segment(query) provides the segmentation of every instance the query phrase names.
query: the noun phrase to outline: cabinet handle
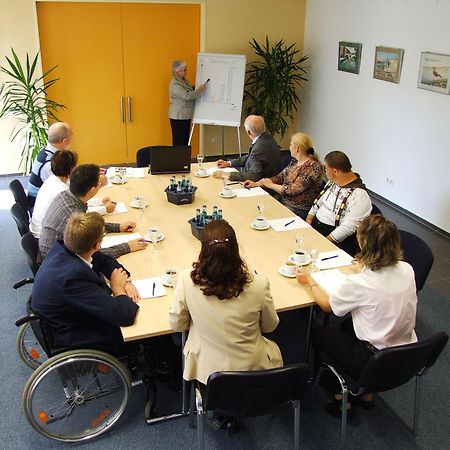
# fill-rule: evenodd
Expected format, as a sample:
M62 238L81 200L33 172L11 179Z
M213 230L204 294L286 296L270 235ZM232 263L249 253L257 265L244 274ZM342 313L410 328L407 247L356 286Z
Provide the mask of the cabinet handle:
M127 97L128 109L128 121L130 122L132 121L132 117L131 102L131 97L129 96Z
M124 102L124 97L121 96L120 99L120 107L121 117L122 123L125 123L125 119Z

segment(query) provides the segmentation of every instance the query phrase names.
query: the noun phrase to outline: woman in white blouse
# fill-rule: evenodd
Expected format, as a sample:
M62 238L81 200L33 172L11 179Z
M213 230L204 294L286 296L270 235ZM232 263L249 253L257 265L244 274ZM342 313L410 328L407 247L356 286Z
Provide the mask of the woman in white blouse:
M310 274L301 270L297 270L297 280L303 285L310 288L312 296L321 309L341 317L351 312L351 317L342 323L340 330L326 326L319 327L313 330L313 344L316 352L324 350L333 357L339 366L352 376L358 377L367 362L375 352L384 348L417 342L417 338L414 330L416 317L417 296L413 269L408 263L401 261L402 255L400 244L400 237L396 226L381 215L372 215L363 220L357 231L357 238L361 251L355 257L362 271L348 276L334 294L329 296L316 284ZM334 394L334 401L327 405L327 410L331 413L339 413L341 395ZM374 408L372 394L364 394L358 401L367 409ZM334 393L339 389L335 377L330 377L325 383L325 387ZM352 408L348 403L347 408Z

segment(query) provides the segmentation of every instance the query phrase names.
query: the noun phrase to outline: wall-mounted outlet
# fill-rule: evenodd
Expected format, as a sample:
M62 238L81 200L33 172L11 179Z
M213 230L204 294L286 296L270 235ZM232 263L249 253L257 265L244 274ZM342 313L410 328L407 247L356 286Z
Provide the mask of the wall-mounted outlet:
M395 180L392 178L386 177L386 183L391 186L393 186L395 184Z
M218 140L217 137L212 137L211 140L211 144L217 144Z

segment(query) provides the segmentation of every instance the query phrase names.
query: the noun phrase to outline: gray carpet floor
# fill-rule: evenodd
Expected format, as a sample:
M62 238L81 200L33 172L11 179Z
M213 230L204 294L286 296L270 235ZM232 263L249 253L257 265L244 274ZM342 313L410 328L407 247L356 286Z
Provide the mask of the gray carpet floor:
M196 448L196 430L188 428L187 417L147 427L144 421L145 389L137 386L133 391L131 400L122 418L110 432L95 440L80 444L65 444L51 441L39 435L28 424L22 412L21 397L24 386L31 372L18 358L15 346L17 330L13 322L25 313L25 303L31 291L31 286L26 286L17 291L11 288L14 282L31 274L19 246L19 234L8 212L12 202L5 180L0 180L0 224L2 233L0 242L1 254L0 286L2 293L2 312L0 322L3 335L0 355L1 405L0 435L2 439L0 449L50 449L68 446L73 449L169 449ZM349 421L347 449L450 449L450 385L448 375L450 371L450 346L447 346L437 363L423 379L420 434L415 440L402 423L382 402L378 401L375 410L369 411L356 409L354 418ZM223 432L215 432L209 428L205 429L207 449L292 449L292 414L290 410L283 410L277 415L243 421L242 432L228 436ZM340 420L329 416L323 408L323 397L315 398L310 408L301 410L301 446L306 449L327 449L339 447L340 431ZM450 315L450 301L427 285L419 295L419 308L417 320L417 332L420 338L442 330L449 331ZM383 394L383 398L393 407L399 416L410 423L412 416L414 383L410 383L396 390ZM298 341L292 344L293 348L292 354L296 353ZM299 328L303 326L303 321L299 321Z

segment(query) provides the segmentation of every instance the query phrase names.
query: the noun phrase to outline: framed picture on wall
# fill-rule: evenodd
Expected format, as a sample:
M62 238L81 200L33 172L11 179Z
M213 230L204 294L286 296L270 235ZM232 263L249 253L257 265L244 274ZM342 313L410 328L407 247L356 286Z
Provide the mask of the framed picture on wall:
M359 74L360 68L361 57L362 49L362 43L356 43L340 41L339 43L338 60L338 70L352 73Z
M445 94L450 94L449 74L450 68L450 55L446 55L428 52L422 52L421 55L420 67L418 83L417 87Z
M377 46L375 54L374 71L374 78L399 84L403 58L404 50L402 49Z

